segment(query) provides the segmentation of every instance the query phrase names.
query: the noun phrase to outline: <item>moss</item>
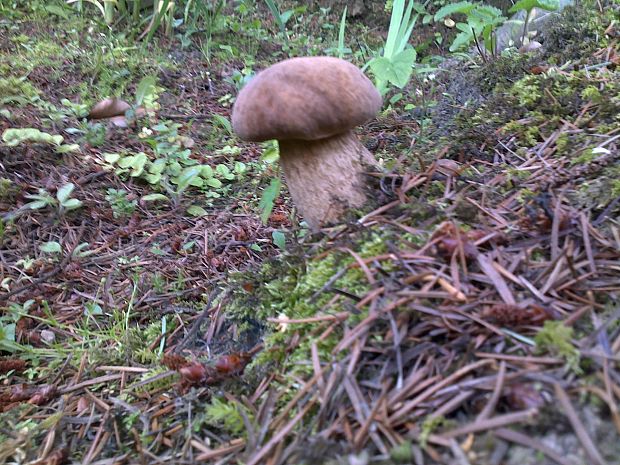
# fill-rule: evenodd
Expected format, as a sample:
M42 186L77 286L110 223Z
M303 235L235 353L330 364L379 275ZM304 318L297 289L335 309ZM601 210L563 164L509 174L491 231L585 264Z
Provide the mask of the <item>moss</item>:
M4 102L15 101L23 101L23 98L30 100L34 99L39 96L40 92L37 88L30 83L26 78L9 77L7 78L0 78L0 101Z
M599 156L599 155L595 153L591 148L588 149L584 150L582 154L570 160L570 164L573 165L586 164L591 162Z
M566 326L560 321L546 321L542 329L535 335L535 340L538 352L542 353L549 352L554 355L561 357L566 361L567 367L580 375L582 371L579 365L580 359L579 352L572 342L573 334L573 328Z
M441 427L446 424L446 418L442 416L429 416L424 419L421 427L421 431L419 437L419 442L422 447L425 448L427 444L429 436L436 431Z
M599 2L592 0L584 0L576 4L565 8L562 13L550 26L544 35L545 50L543 58L552 63L563 64L569 61L574 61L576 57L582 57L590 61L595 62L594 52L609 45L610 36L604 33L606 29L612 21L618 20L613 16L617 15L617 0L603 0ZM601 13L599 5L603 7Z
M209 404L206 405L202 414L198 414L196 421L193 422L193 428L195 432L199 432L202 426L209 426L209 430L214 426L221 428L227 433L237 437L245 436L245 424L241 412L242 408L246 417L251 421L253 417L252 413L246 408L239 403L225 399L221 399L214 397Z

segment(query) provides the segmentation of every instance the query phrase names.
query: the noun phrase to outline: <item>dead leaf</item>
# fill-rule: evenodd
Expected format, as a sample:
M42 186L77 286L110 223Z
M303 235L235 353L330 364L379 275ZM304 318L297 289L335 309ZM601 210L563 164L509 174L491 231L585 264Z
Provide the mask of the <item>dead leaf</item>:
M527 306L522 306L511 304L500 303L485 308L482 313L482 317L486 320L495 324L509 328L516 328L524 326L542 326L545 321L555 319L555 315L553 314L552 310L536 304L532 304Z

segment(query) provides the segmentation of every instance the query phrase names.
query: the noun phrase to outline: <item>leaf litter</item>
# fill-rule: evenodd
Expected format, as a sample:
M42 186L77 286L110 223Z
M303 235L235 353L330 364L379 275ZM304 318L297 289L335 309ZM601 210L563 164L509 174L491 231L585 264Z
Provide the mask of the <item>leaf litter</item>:
M325 229L323 237L302 239L297 252L309 263L337 253L350 257L348 263L312 292L323 303L319 312L307 317L272 316L267 322L244 321L257 328L244 328L226 312L239 294L253 296L265 284L247 279L238 290L226 288L230 273L256 269L278 250L270 243L274 227L238 202L217 204L201 219L189 221L180 210L162 211L141 210L122 222L103 209L102 187L127 187L117 177L69 154L61 164L42 147L0 149L2 169L24 190L72 179L86 206L63 218L25 213L15 220L1 247L1 275L20 283L0 295L3 304L23 305L15 326L19 342L43 349L42 331L52 330L59 351L49 379L29 381L23 375L35 358L8 357L0 360L1 372L12 373L0 390L0 408L13 417L0 430L8 438L0 447L0 459L24 456L52 465L78 456L83 463L190 462L263 464L317 463L503 463L510 443L541 453L547 463L616 463L618 450L592 421L587 408L597 408L596 416L609 415L612 435L620 434L619 310L620 272L620 230L617 199L595 209L585 209L568 199L574 190L618 162L618 127L598 134L590 102L583 102L573 121L567 121L525 153L509 131L496 133L494 147L484 141L475 155L459 161L463 168L437 160L419 171L375 177L388 199L354 224ZM137 327L168 316L179 325L166 337L163 359L142 361L134 354L130 331L113 337L127 340L124 349L109 341L110 355L92 360L86 350L74 361L72 347L88 347L89 333L81 331L85 300L91 302L90 311L113 319L113 308L130 308L125 316ZM270 348L260 343L268 322L286 338L285 356L292 356L305 337L310 343L305 374L289 381L276 362L266 370L252 368L252 359ZM585 131L594 128L574 151L590 148L592 138L604 149L591 165L575 165L556 148L559 137ZM579 450L571 456L541 438L559 425L575 434ZM61 259L54 263L35 253L33 243L52 240L65 245ZM377 230L388 246L378 254L360 254L358 245ZM339 278L351 270L359 270L360 289L339 289ZM184 253L178 237L190 238L200 245L200 253ZM11 430L20 422L42 418L45 428ZM143 271L154 270L167 281L159 292ZM89 242L92 253L77 261L72 254L81 243ZM236 418L242 434L215 424ZM289 214L284 204L273 219L278 227ZM380 140L386 135L369 124L369 140ZM35 257L28 270L15 265L25 256ZM326 352L320 345L335 334L339 340ZM251 252L250 243L261 242L266 256ZM148 342L155 351L164 337L160 334ZM213 423L203 428L206 403ZM151 254L154 242L163 254ZM594 407L581 406L586 397Z

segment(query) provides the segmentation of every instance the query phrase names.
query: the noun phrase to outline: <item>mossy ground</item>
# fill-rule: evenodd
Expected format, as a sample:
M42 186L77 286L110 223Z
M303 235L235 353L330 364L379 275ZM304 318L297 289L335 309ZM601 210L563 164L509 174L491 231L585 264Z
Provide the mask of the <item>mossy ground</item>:
M56 239L70 252L72 241L88 242L96 254L59 271L60 276L12 299L0 316L14 318L27 370L1 376L8 383L18 380L37 385L50 378L66 389L54 415L39 421L39 407L20 405L0 417L5 450L17 453L40 450L51 430L59 432L57 446L77 462L95 452L110 460L128 454L123 460L190 460L218 449L221 463L248 461L266 447L274 463L409 463L426 453L429 463L455 463L441 434L473 422L495 386L486 384L451 410L435 415L451 399L448 385L437 395L426 390L480 361L477 354L558 358L548 371L530 363L536 391L527 390L528 377L506 387L524 393L525 405L507 394L497 403L497 415L525 410L530 400L543 412L540 422L524 430L535 438L557 434L569 453L584 457L565 418L546 402L550 379L586 392L592 385L600 390L598 358L577 355L595 324L610 317L617 302L612 249L596 243L597 278L583 274L584 252L580 213L594 219L610 244L617 228L620 164L611 139L620 126L620 78L601 51L616 44L606 31L618 16L618 5L608 2L602 13L592 1L570 9L546 33L542 55L511 54L470 70L471 62L437 70L435 78L417 76L390 108L363 129L363 138L388 170L377 182L374 208L399 199L403 202L384 213L313 236L299 226L285 192L266 226L258 218L258 193L277 172L273 166L255 161L260 148L237 141L225 128L233 97L246 74L288 54L317 55L335 44L338 16L312 10L293 26L285 42L265 10L251 13L230 9L209 43L181 48L169 40L137 46L128 34L113 34L87 18L44 20L35 7L13 24L2 24L0 100L7 110L0 118L0 128L33 126L80 142L84 154L59 156L43 146L0 150L0 161L11 167L0 175L0 205L8 211L24 206L28 194L75 181L87 208L60 217L50 210L35 212L1 226L0 243L17 285L55 270L59 260L41 253L39 244ZM197 143L193 156L210 163L244 161L251 168L216 197L191 189L176 207L138 205L135 214L118 218L105 198L107 187L127 190L128 202L152 191L142 180L105 173L95 161L104 151L148 151L141 130L121 132L82 123L81 115L103 96L132 98L142 77L158 75L160 117L180 121L179 132ZM494 237L477 245L482 254L496 261L519 304L541 303L528 290L550 283L542 302L572 316L578 302L598 309L592 321L579 319L570 329L559 322L525 325L505 334L487 323L482 310L502 302L494 286L498 280L469 256L471 244L461 236L482 231ZM194 321L204 312L208 317L184 353L212 365L218 356L264 347L244 371L212 385L185 386L160 363L163 350L185 342ZM551 281L558 258L549 240L555 209L566 210L572 230L560 230L578 257L571 295ZM586 420L597 418L588 432L613 431L605 402L593 394L583 394L579 415ZM486 464L498 446L492 433L462 445L472 463ZM100 436L80 436L81 422L61 424L62 416L84 418L84 405L98 415L105 404L112 420L98 416ZM423 172L439 157L460 163L458 179ZM467 394L468 384L486 376L498 382L498 362L452 383ZM379 36L371 36L347 58L362 65L368 48L381 43ZM397 390L417 368L428 371L406 395ZM618 456L617 445L606 436L598 445L609 461ZM131 368L112 381L102 380L101 366ZM80 397L71 390L75 382L101 380ZM425 398L401 420L398 410L421 394ZM208 205L206 217L189 218L187 206ZM546 463L529 447L520 463ZM286 252L274 245L274 231L286 233ZM352 37L369 34L367 25L351 24ZM53 332L53 343L35 339L42 330ZM269 442L300 416L276 446ZM418 175L422 181L405 193L402 186ZM506 370L517 378L522 365L516 360ZM226 290L209 306L209 297L217 287ZM524 278L532 287L515 284L512 273ZM522 165L529 159L544 167L534 170ZM610 323L607 335L617 337L617 323ZM516 463L517 452L507 454L507 463Z

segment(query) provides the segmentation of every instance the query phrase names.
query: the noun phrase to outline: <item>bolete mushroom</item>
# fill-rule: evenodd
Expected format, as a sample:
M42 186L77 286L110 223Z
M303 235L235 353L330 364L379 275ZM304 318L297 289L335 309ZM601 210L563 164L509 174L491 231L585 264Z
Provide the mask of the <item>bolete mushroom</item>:
M374 158L358 140L352 129L374 117L383 104L380 94L367 77L355 65L340 59L329 57L304 57L289 59L276 64L257 74L240 92L233 108L232 119L233 128L241 139L257 142L274 139L279 141L281 163L293 201L312 230L340 219L347 209L361 207L366 200L364 172L366 165L376 165Z

